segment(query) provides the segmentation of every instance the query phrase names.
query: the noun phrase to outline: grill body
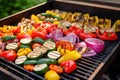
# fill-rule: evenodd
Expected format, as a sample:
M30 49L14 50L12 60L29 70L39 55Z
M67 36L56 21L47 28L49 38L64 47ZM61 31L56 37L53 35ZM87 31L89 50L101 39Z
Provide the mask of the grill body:
M26 18L30 18L30 15L33 14L37 14L43 12L44 12L49 9L57 9L65 11L79 12L84 13L88 13L92 16L98 16L100 18L108 18L112 20L112 24L113 24L115 20L120 19L120 9L117 7L116 7L101 5L93 3L80 2L74 1L61 1L57 0L55 1L49 1L46 3L41 4L28 9L12 15L2 19L0 19L0 26L7 25L15 25L15 23L18 23L21 19L21 18L25 17ZM77 70L70 74L65 74L64 72L61 76L61 80L99 80L100 76L102 75L105 70L110 64L120 50L119 51L120 45L120 33L117 33L119 37L119 40L117 41L106 41L105 43L105 47L104 51L100 53L93 57L83 58L77 61L77 66L78 64ZM23 67L18 66L11 62L7 61L4 59L0 58L0 71L2 70L1 68L3 68L8 71L12 73L13 76L19 76L20 79L27 80L44 80L44 77L42 75L38 75L32 72L27 71L22 68ZM14 79L18 80L18 77L14 77Z

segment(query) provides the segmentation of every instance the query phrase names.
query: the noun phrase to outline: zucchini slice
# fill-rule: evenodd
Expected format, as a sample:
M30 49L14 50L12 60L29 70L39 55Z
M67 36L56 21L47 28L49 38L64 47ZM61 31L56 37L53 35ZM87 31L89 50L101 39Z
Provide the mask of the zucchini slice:
M44 63L45 64L39 64L34 66L34 69L33 69L36 74L43 74L47 72L49 68L48 69L48 65Z
M31 51L33 52L28 53L27 57L30 59L38 59L42 57L43 55L43 54L39 52L35 52Z
M8 35L10 36L6 36L1 39L4 41L6 41L16 39L16 36L12 35Z
M37 52L38 54L38 52L43 54L47 53L48 49L46 47L42 46L38 47L35 47L33 50L33 52Z
M30 46L21 44L20 47L21 48L30 48L31 50L31 47Z
M18 43L9 43L8 45L7 43L6 49L9 50L17 50L18 48Z
M50 50L55 50L56 49L56 45L53 41L49 40L48 40L44 42L43 46L47 47L49 51Z
M37 37L33 39L33 42L43 44L44 42L44 40L38 37Z
M37 60L26 60L24 63L24 65L32 64L36 64L37 62Z
M52 51L48 53L47 56L52 59L57 59L62 55L57 51Z
M20 43L24 45L31 45L32 39L30 38L24 38L20 40Z
M43 59L39 59L37 63L37 64L41 64L45 63L49 65L50 64L57 64L57 60L49 58L41 58Z
M27 57L25 56L19 56L17 59L16 57L15 64L20 65L22 65L27 59Z

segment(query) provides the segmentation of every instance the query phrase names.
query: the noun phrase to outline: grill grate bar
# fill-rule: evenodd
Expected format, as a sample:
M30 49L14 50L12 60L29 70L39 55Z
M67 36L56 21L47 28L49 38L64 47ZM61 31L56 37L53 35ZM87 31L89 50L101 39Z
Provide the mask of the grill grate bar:
M101 56L100 54L95 56L103 60L105 57L106 56Z
M92 73L94 71L88 70L79 66L76 67L80 70L84 70L85 72Z
M60 76L61 78L61 80L68 80L68 79L62 76Z
M77 78L68 74L64 73L60 76L64 76L69 80L69 79L74 80L78 80L80 78Z
M95 68L87 66L83 64L79 63L77 63L77 65L85 68L89 70L94 70Z
M88 78L88 76L84 76L77 73L74 73L74 77L75 76L80 79L77 80L81 79L82 80L84 79L85 80L89 79Z
M90 74L86 72L84 72L81 70L76 70L76 72L82 75L85 75L90 76Z
M95 67L97 67L97 65L93 65L84 61L81 60L80 62L91 67L97 68Z
M101 53L98 55L105 57L108 55L103 53L105 52Z
M99 63L89 60L88 59L82 58L82 60L92 64L99 65Z
M91 58L95 59L93 60L98 60L102 62L103 60L103 58L97 57L97 55Z
M101 61L94 59L91 57L89 57L85 59L89 59L87 60L95 62L97 63L100 63Z

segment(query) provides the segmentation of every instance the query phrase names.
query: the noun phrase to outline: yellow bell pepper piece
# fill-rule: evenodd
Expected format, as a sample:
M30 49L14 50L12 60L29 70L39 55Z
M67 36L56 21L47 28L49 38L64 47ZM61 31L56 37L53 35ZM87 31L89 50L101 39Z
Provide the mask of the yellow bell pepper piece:
M55 21L52 23L57 25L61 23L58 21Z
M67 53L60 58L58 59L58 63L64 62L68 60L75 60L73 61L80 59L81 58L81 54L75 50L72 51L68 53Z
M61 55L63 55L70 52L71 51L67 49L63 49L60 45L57 49L58 53L59 51Z
M48 10L47 9L46 14L51 14L53 16L60 16L56 13L52 11Z
M27 33L31 35L32 32L35 28L32 26L21 26L21 33Z
M45 73L44 78L47 80L60 80L60 76L54 71L53 70L49 70L49 71Z
M31 52L33 51L29 48L22 48L18 50L17 55L17 56L21 56L26 55L30 52Z
M120 20L116 20L113 26L111 27L116 31L114 32L119 32L120 30L120 26L119 28L120 24Z
M31 19L35 21L36 23L40 22L39 18L35 15L33 13L31 16Z

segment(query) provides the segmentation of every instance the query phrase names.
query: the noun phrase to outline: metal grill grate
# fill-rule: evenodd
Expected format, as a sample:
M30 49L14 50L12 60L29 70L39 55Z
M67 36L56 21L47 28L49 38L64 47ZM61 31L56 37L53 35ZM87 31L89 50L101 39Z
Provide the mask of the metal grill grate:
M88 80L89 78L99 66L105 59L106 57L110 55L112 51L118 43L118 41L113 41L115 42L105 42L105 48L103 52L99 53L95 56L93 57L83 58L77 61L77 70L70 74L63 73L61 76L61 79L64 80ZM7 61L6 60L1 58L0 61L0 66L13 73L15 73L15 75L19 75L18 76L23 78L25 80L33 80L40 79L44 80L44 77L42 75L38 75L34 73L24 70L22 67L18 66L11 62Z

